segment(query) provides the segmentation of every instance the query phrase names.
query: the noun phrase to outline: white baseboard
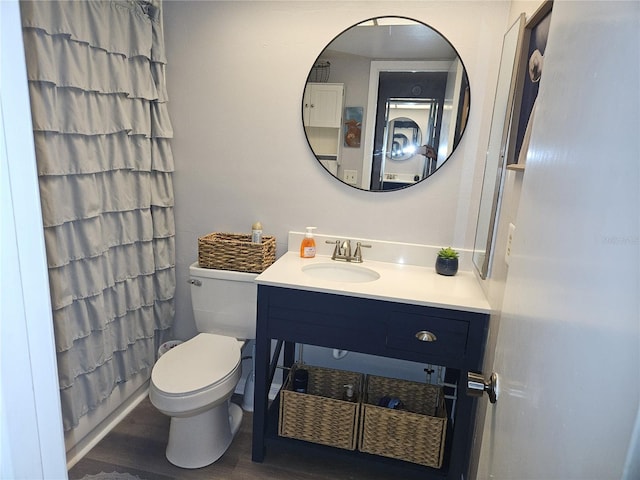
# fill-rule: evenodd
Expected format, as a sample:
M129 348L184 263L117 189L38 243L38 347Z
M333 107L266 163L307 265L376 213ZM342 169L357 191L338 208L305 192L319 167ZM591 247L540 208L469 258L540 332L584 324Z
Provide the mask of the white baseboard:
M148 396L149 388L149 383L148 381L115 411L107 417L95 428L73 447L67 451L67 469L71 469L76 464L136 407Z

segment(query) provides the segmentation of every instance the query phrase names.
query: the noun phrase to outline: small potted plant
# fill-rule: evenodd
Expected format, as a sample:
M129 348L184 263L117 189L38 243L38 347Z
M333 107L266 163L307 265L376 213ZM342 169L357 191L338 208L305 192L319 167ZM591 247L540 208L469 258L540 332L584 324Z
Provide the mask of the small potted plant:
M456 274L458 270L458 261L459 253L450 247L441 248L438 253L436 263L436 272L441 275L452 276Z

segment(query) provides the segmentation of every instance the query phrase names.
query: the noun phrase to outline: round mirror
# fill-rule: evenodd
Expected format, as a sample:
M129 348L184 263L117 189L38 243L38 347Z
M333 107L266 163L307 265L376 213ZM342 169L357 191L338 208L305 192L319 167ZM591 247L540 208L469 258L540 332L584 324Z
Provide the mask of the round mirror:
M396 161L406 161L417 155L421 142L422 137L420 127L413 119L405 117L394 118L388 121L387 129L386 144L386 159Z
M370 19L345 30L324 49L313 64L305 86L302 107L303 123L308 143L317 159L333 176L355 188L372 191L396 190L421 182L437 171L451 155L460 141L469 116L470 94L468 78L462 61L453 46L439 32L420 22L403 17L388 16Z

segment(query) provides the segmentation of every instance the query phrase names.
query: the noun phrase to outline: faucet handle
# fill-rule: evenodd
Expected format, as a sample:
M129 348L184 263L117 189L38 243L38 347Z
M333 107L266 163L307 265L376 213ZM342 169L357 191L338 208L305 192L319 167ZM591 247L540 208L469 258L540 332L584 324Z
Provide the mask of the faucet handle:
M357 242L356 247L355 253L353 257L353 261L359 263L363 262L361 248L371 248L371 245L365 244L360 243L362 242Z
M340 255L341 251L340 244L340 240L326 240L325 243L328 244L334 244L335 246L332 256L332 260L335 260L338 255Z

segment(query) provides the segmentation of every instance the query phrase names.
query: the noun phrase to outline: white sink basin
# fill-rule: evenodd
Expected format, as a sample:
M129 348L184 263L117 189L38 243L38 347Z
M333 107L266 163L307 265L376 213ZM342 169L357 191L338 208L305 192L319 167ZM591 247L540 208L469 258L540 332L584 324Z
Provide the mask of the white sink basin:
M380 279L380 274L375 271L366 267L345 263L331 262L333 263L318 263L306 265L302 267L302 271L306 274L317 279L327 280L331 281L353 283L361 283L370 282Z

